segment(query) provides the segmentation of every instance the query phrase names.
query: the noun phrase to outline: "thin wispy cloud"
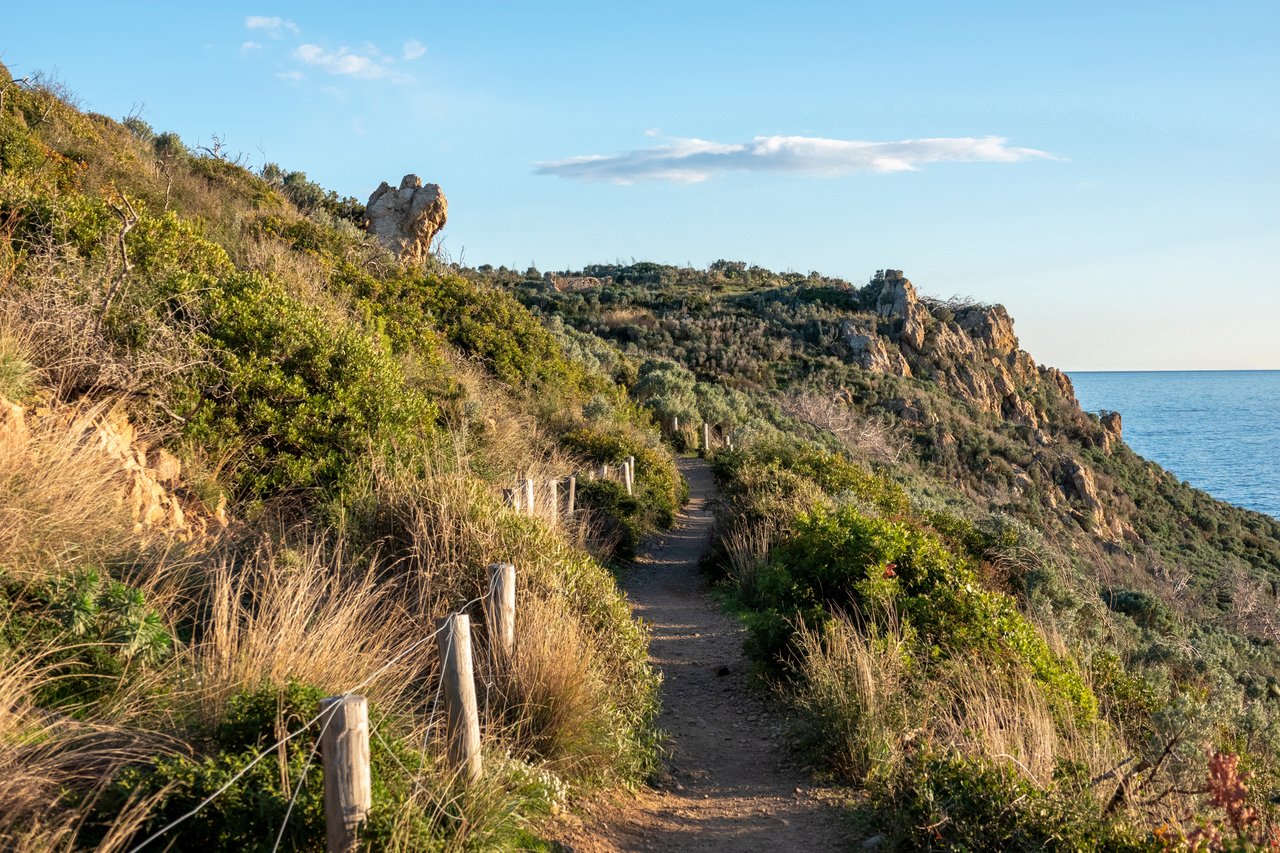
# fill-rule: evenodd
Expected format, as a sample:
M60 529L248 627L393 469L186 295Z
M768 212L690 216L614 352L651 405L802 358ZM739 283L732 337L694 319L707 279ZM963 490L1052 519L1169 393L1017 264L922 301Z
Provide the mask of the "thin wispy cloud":
M383 56L370 45L362 52L343 46L335 50L327 50L315 44L305 43L294 50L293 56L305 64L320 69L331 75L349 77L368 80L391 79L397 82L404 82L405 75L397 73L390 65L391 60Z
M243 54L257 52L261 51L264 46L260 43L252 41L246 41L241 44L240 52Z
M1004 137L943 137L880 142L796 136L758 136L746 143L720 143L697 139L675 139L670 143L614 155L589 155L535 164L537 174L588 181L628 184L644 181L699 183L724 172L743 171L838 176L861 172L892 172L915 171L925 164L944 162L985 162L1008 163L1034 159L1056 159L1053 155L1036 149L1009 146Z
M245 18L245 27L250 30L259 31L272 38L282 38L287 34L298 35L300 30L297 24L290 20L275 16L263 16L253 15Z
M426 46L420 41L416 39L411 39L404 44L402 55L404 59L410 61L418 59L427 52Z

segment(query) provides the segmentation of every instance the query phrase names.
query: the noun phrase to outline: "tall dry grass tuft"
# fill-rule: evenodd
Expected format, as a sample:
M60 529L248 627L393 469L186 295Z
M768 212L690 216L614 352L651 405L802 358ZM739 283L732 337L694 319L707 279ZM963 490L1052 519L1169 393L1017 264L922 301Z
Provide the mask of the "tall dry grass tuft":
M617 743L607 724L611 713L607 688L600 680L601 665L594 648L571 613L563 605L537 596L525 595L518 610L516 640L511 658L490 654L493 691L485 697L500 738L519 755L545 761L556 772L584 776L613 759Z
M213 723L221 718L229 699L237 692L263 684L283 686L293 679L338 693L358 686L376 700L395 707L409 695L429 661L433 645L423 641L430 631L424 614L413 609L396 586L379 584L374 565L347 566L342 548L314 538L293 546L265 544L250 558L241 562L225 560L211 570L208 585L206 612L201 615L202 631L186 652L192 677L192 703L203 719Z
M88 722L38 708L35 700L38 693L58 677L50 658L59 650L49 649L42 653L18 655L0 650L0 749L0 849L22 851L67 850L74 848L83 810L72 798L76 795L92 796L110 782L115 773L128 764L149 758L173 746L167 739L140 730L99 722ZM135 801L118 815L99 850L119 850L152 802ZM0 618L0 630L7 629L8 614Z
M804 683L795 701L818 741L824 744L836 769L856 779L890 774L900 765L906 741L921 734L909 703L907 644L896 620L890 619L881 637L873 640L846 617L837 617L818 630L801 627L797 635L798 665L804 675Z
M779 534L778 526L772 522L752 523L738 520L722 538L730 566L728 579L740 588L742 597L746 600L754 600L760 572L767 564L770 551Z
M63 566L96 562L128 551L136 544L132 521L123 500L124 492L119 476L119 466L85 437L83 425L106 412L106 405L73 407L65 417L45 417L28 426L25 440L0 436L0 563L21 580L45 576Z
M947 677L939 682L936 711L929 732L934 743L969 756L979 756L997 763L1008 762L1019 768L1032 781L1040 785L1050 785L1058 761L1073 752L1074 744L1059 734L1058 722L1046 697L1027 672L994 671L981 660L965 660L952 667Z
M845 617L836 617L820 629L802 628L798 635L799 669L803 677L796 702L824 755L851 778L862 779L896 770L909 750L923 747L1014 767L1036 785L1049 786L1063 761L1087 768L1092 774L1105 773L1125 755L1123 745L1105 725L1081 726L1055 708L1030 673L975 658L949 662L944 668L924 668L908 654L909 644L892 612L868 635L866 628Z

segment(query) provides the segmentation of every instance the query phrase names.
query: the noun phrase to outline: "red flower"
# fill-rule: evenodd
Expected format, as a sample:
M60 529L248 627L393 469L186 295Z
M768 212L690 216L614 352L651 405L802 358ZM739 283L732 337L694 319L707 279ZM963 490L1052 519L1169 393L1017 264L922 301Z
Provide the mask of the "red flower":
M892 563L886 564L883 574L884 579L888 579L896 577L896 564Z

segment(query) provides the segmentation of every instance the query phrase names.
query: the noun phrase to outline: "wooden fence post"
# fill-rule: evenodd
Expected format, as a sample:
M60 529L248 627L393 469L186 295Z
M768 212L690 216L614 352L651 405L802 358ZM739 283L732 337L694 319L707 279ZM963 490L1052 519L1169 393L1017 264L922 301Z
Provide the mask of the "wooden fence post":
M359 829L371 807L371 789L368 704L365 696L345 695L323 699L320 703L321 712L328 712L327 721L322 723L321 748L327 845L328 853L352 853L359 849Z
M710 424L704 422L703 427L703 450L705 455L709 455L711 448L711 429Z
M503 489L502 493L504 507L513 508L516 512L520 511L518 495L515 489Z
M577 478L576 475L569 475L567 487L567 515L571 521L576 509L576 482Z
M559 481L556 479L549 479L547 483L549 502L548 506L550 511L550 521L552 525L558 525L559 521Z
M633 479L633 472L631 466L628 462L624 462L622 467L623 481L628 496L633 495L633 490L634 486Z
M672 431L673 435L679 432L680 427L679 416L673 416L672 421Z
M482 768L479 725L471 649L471 636L469 615L456 613L443 619L437 640L442 664L441 669L442 687L446 716L447 757L451 766L471 783L480 779Z
M509 661L514 650L516 574L514 565L507 563L495 563L488 567L490 587L482 603L491 644L499 651L502 660Z
M535 483L531 476L527 476L523 482L524 488L524 505L523 509L526 515L533 515L535 511Z
M600 480L609 480L609 464L602 464L600 468Z

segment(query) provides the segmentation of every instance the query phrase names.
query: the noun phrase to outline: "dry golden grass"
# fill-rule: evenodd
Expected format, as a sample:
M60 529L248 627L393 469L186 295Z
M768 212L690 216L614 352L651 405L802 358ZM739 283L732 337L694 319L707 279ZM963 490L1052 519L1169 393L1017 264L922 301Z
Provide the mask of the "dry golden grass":
M607 723L610 712L607 686L600 682L601 666L595 651L576 619L563 606L533 595L525 595L518 610L515 645L510 660L490 653L490 669L495 689L487 698L492 719L502 727L498 735L520 755L545 761L552 769L572 775L591 772L613 758L613 741Z
M797 636L800 666L806 681L796 700L801 711L809 718L826 742L836 768L854 778L891 773L900 765L906 742L920 735L919 729L911 729L907 695L907 645L894 621L879 640L871 640L848 619L840 616L819 630L801 628Z
M192 704L206 722L221 720L227 701L237 692L264 684L283 686L293 679L338 693L357 688L394 708L406 699L435 650L422 640L430 632L424 616L411 608L396 587L379 585L374 566L348 567L342 549L312 538L291 547L266 543L247 561L225 560L210 570L205 612L200 615L201 634L186 652L185 665L190 675Z
M29 426L27 441L0 441L0 563L19 579L36 579L78 563L94 563L129 551L136 543L117 464L85 438L82 424L100 416L105 410L104 405L73 408L66 417L41 418Z
M1081 764L1097 775L1115 766L1125 754L1123 745L1104 724L1080 726L1056 712L1029 672L994 667L977 657L951 662L945 669L924 674L910 660L903 635L893 614L887 614L874 637L845 617L837 617L820 630L802 629L797 636L804 682L797 703L837 757L836 767L856 779L898 768L907 750L923 746L1015 767L1038 786L1052 785L1054 771L1064 761Z
M80 808L68 807L67 794L75 791L99 792L124 765L149 758L173 747L172 742L162 736L116 723L82 721L37 707L36 694L58 677L50 660L56 649L20 656L0 652L0 692L6 699L0 706L0 849L20 851L74 850L82 814ZM98 850L121 850L155 800L134 800L117 815ZM9 615L0 616L0 629L5 628Z

